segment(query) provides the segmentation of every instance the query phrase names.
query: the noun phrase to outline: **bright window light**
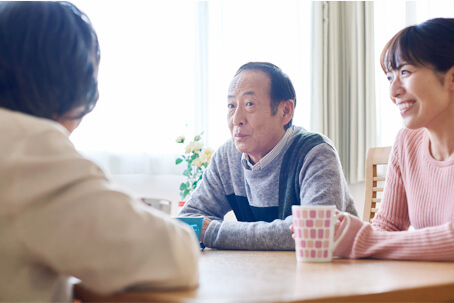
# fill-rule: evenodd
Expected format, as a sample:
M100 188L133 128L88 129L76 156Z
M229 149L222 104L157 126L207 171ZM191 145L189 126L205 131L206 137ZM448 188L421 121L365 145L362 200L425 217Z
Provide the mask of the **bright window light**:
M94 111L86 117L80 127L74 132L72 139L79 150L90 151L163 153L179 153L182 146L175 144L175 138L180 135L192 136L203 131L207 146L217 148L229 138L226 117L227 88L235 72L241 65L250 61L269 61L281 67L291 78L295 86L298 101L293 124L310 127L310 23L311 6L310 1L274 1L246 0L220 1L170 0L162 1L138 0L126 1L97 1L75 0L74 3L90 17L98 34L101 50L101 62L99 74L100 99Z

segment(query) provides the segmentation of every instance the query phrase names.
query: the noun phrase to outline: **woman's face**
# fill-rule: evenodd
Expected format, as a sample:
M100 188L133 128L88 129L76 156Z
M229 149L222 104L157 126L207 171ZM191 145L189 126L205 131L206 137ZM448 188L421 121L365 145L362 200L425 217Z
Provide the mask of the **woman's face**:
M410 129L415 129L423 127L429 128L434 128L445 125L444 123L453 119L454 110L453 77L454 67L444 74L435 71L431 68L423 66L417 66L404 62L400 62L395 70L391 70L386 74L390 83L390 95L391 99L397 106L403 119L404 125Z

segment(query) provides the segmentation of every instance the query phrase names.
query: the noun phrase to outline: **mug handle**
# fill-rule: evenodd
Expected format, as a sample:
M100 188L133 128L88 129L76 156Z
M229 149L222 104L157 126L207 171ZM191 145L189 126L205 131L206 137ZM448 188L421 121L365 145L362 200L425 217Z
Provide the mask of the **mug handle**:
M347 224L344 229L341 235L333 244L332 250L334 253L334 251L340 242L346 234L349 228L351 221L351 220L348 214L342 212L335 216L337 219L342 216L344 216L347 221Z

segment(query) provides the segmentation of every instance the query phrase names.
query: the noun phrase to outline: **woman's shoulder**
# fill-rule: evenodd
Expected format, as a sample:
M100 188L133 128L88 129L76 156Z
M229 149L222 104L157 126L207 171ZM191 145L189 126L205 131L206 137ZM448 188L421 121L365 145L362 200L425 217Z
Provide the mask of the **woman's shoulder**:
M64 152L74 152L75 150L73 145L69 139L69 135L65 128L54 121L4 109L0 109L0 141L4 142L5 146L1 150L2 154L15 153L35 155L40 154L52 155Z
M427 135L427 130L424 128L414 129L402 128L398 133L396 137L395 144L396 145L402 145L411 146L417 144L419 144Z
M402 128L398 133L395 140L393 147L393 155L398 158L403 159L410 161L414 160L420 157L424 152L424 148L428 142L428 131L424 128L414 129Z
M68 137L68 133L61 125L54 121L48 119L42 118L37 117L23 113L0 108L0 129L2 134L8 133L10 136L25 137L33 136L39 134L49 132L55 132Z

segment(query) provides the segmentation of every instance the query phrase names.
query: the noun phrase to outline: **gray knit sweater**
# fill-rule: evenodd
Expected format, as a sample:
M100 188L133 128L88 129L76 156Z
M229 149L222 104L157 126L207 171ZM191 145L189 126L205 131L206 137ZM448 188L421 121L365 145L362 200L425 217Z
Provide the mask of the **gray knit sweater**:
M232 140L228 141L217 150L200 183L180 213L181 216L203 215L213 220L206 231L204 238L204 246L222 249L267 250L294 250L294 244L289 227L292 222L291 205L335 205L340 210L357 215L354 203L349 193L338 156L332 142L327 138L319 134L309 132L301 128L293 127L291 136L282 150L270 163L258 170L251 170L241 164L242 154L236 150ZM232 209L238 221L223 221L224 216Z

